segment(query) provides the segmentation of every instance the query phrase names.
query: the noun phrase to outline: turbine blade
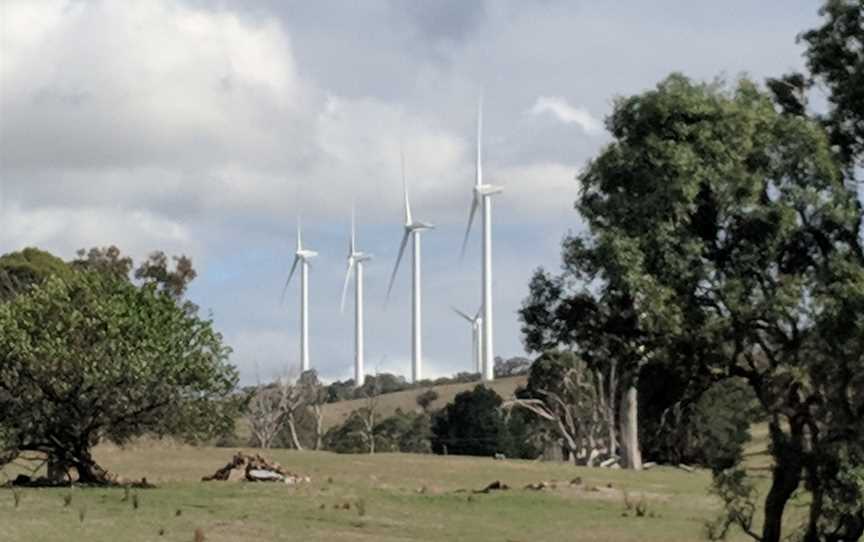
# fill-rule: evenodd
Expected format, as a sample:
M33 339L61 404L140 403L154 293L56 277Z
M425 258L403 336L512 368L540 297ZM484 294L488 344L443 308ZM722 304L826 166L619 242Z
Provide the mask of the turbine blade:
M403 186L405 217L405 224L409 226L412 222L412 216L408 191L407 180L405 170L405 160L404 149L400 145L401 159L401 167Z
M400 248L398 254L390 280L388 287L387 293L386 300L390 301L389 300L395 280L401 260L403 256L407 243L408 239L410 235L410 231L406 228L401 241Z
M287 279L283 288L281 299L281 303L285 304L284 303L285 296L286 292L294 273L295 273L297 267L300 260L300 256L295 256L294 260Z
M301 218L298 214L297 223L297 251L303 250L302 249L302 227Z
M475 194L470 211L467 225L465 235L464 237L460 254L460 260L464 259L464 257L469 237L473 221L477 211L478 205L478 198L476 194Z
M477 320L479 318L482 311L482 304L478 309L474 318L474 320Z
M354 266L354 259L349 257L349 262L346 274L342 292L340 308L340 312L344 314L344 309L346 301L346 297L351 274Z
M451 306L451 309L457 314L466 320L471 323L473 323L473 322L472 318L462 311L458 309L455 307Z

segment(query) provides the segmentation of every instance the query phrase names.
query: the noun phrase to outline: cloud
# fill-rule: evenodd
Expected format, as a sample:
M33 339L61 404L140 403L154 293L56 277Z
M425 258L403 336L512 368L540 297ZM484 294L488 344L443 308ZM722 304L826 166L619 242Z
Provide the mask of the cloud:
M550 114L560 122L567 124L576 124L587 133L592 134L597 134L603 131L603 124L598 120L586 109L579 107L572 107L565 99L558 97L550 97L540 96L528 112L533 115L541 115L545 113Z
M404 146L414 214L439 226L424 239L425 341L429 374L463 370L470 365L470 333L447 306L475 306L479 299L478 237L472 239L464 265L455 264L469 209L473 169L473 118L477 95L484 93L486 178L506 189L494 204L496 275L496 352L506 356L522 352L516 312L534 267L560 265L560 236L580 224L571 204L579 193L574 173L606 141L599 119L611 108L611 96L642 91L673 70L708 79L720 72L750 71L757 78L802 65L794 36L816 18L811 7L785 10L768 31L759 23L771 10L746 0L710 9L685 3L669 14L635 3L534 1L440 2L433 7L386 0L357 3L223 0L155 0L131 3L70 0L0 0L0 253L35 244L69 258L80 247L115 244L138 259L154 248L193 255L199 274L189 293L237 348L233 360L252 382L256 362L264 379L296 358L296 294L279 305L279 295L290 261L295 215L302 211L310 245L321 252L312 283L313 364L327 377L349 376L353 345L351 317L336 312L344 273L345 236L350 202L356 200L361 243L377 256L367 269L367 363L408 374L409 269L404 268L388 312L380 308L401 234L400 149ZM580 96L577 108L561 96Z

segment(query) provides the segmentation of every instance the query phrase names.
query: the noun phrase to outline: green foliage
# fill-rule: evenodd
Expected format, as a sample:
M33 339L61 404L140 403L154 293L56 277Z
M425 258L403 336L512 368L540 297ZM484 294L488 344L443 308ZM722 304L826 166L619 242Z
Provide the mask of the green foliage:
M364 427L362 415L359 411L354 411L349 416L341 425L334 426L329 429L324 436L324 449L337 453L368 453L369 449L368 443L364 437Z
M422 408L424 412L428 412L429 409L432 403L437 400L439 396L438 392L433 389L429 389L419 394L416 398L416 403Z
M471 391L462 392L455 397L453 403L449 404L434 416L432 426L432 447L434 452L440 454L489 456L506 451L508 433L504 416L501 410L502 398L494 391L479 384Z
M814 497L807 534L815 541L827 507L842 505L834 499L840 488L854 496L834 525L850 534L859 530L864 498L856 487L826 476L823 468L839 461L838 442L857 450L864 444L864 396L861 383L864 378L864 261L856 234L861 212L854 192L845 185L821 125L800 116L777 113L771 98L746 79L730 91L719 85L696 84L677 74L661 82L655 90L619 101L607 123L614 139L580 176L583 189L578 208L588 223L592 236L570 244L596 267L584 266L604 293L624 293L632 310L633 327L644 339L646 359L676 368L689 388L701 394L713 381L735 376L746 380L769 419L774 464L771 489L766 496L762 539L773 542L781 537L783 511L792 495L805 485Z
M409 453L431 453L431 423L429 415L425 413L405 412L398 408L393 416L384 419L377 424L374 433L379 440L376 446L376 450Z
M380 452L430 453L431 449L430 440L431 432L429 415L425 413L405 412L398 409L393 415L378 422L372 431L375 436L375 451ZM368 453L369 447L365 436L364 412L360 410L351 413L344 423L329 429L324 438L325 449L338 453Z
M744 446L750 439L750 427L758 418L761 410L750 386L744 381L737 379L724 380L714 384L693 402L685 403L680 400L686 395L686 382L676 381L676 373L658 364L642 370L639 382L639 392L643 407L640 411L640 439L644 453L654 461L672 464L682 463L700 465L716 471L729 468L740 462Z
M799 38L808 45L805 54L811 75L827 90L830 112L824 120L833 143L839 147L843 163L864 165L864 77L864 5L858 0L827 0L820 12L825 19L821 26L803 33Z
M208 438L231 427L237 410L231 394L237 382L237 371L227 362L230 351L209 322L178 306L174 299L148 286L139 288L110 274L75 272L66 281L56 277L0 306L0 425L6 433L6 449L11 452L34 451L47 453L64 465L76 467L83 481L101 481L104 474L93 461L89 450L104 438L121 444L142 433L182 435L190 439Z
M39 285L51 276L57 276L64 279L69 278L72 272L68 265L58 258L47 252L34 248L27 248L22 251L6 254L0 257L0 301L5 301L33 286Z

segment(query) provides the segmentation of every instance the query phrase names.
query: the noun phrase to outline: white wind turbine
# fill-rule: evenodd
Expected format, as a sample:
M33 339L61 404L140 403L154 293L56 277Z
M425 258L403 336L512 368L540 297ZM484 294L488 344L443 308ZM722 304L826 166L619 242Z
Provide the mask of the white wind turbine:
M364 328L363 297L363 263L370 260L373 256L356 250L356 237L355 214L352 206L351 233L347 260L348 264L345 280L343 287L340 310L344 312L346 297L352 270L355 274L355 387L361 387L365 383L364 360Z
M481 314L482 306L476 313L473 318L464 312L454 307L450 307L453 311L471 324L472 328L472 355L473 369L475 373L482 373L482 344L481 340L482 334L482 318Z
M298 218L297 233L297 247L294 260L288 277L282 292L282 299L284 303L285 294L299 263L301 267L301 293L300 316L301 337L300 346L301 372L310 370L309 353L308 320L308 279L309 261L319 254L315 251L304 249L302 241L302 229L300 220Z
M421 233L426 230L433 229L434 225L419 221L415 221L412 216L405 173L404 156L404 151L401 156L405 214L404 232L398 254L390 280L387 293L388 301L390 296L402 257L410 236L413 242L413 270L412 293L412 382L417 382L422 379L422 337L421 330L422 326L421 273Z
M462 255L464 255L474 217L478 208L482 205L483 216L482 221L482 326L482 366L483 380L490 381L494 379L493 323L492 318L492 279L491 256L491 214L492 196L503 191L501 187L483 183L482 168L482 100L478 107L477 124L476 159L476 175L472 202L467 226L462 248Z

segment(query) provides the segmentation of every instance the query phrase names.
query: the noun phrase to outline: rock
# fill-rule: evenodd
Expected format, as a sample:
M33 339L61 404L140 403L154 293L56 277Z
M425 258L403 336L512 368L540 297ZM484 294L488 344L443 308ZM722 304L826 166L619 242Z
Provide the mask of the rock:
M251 481L276 482L281 482L285 480L285 477L277 472L263 469L250 469L246 471L246 478Z

